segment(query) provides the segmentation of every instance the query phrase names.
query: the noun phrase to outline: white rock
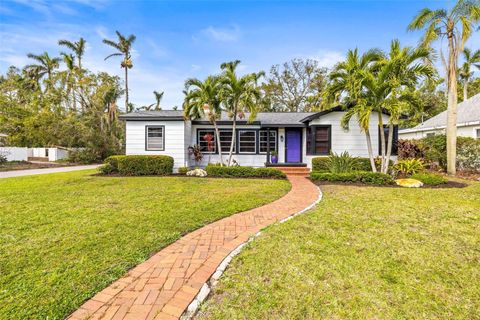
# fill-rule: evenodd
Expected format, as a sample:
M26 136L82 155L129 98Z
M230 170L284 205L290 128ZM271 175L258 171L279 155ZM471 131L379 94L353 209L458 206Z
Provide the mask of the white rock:
M187 176L194 176L201 177L205 177L207 176L207 172L205 170L201 169L193 169L195 170L191 170L186 173Z

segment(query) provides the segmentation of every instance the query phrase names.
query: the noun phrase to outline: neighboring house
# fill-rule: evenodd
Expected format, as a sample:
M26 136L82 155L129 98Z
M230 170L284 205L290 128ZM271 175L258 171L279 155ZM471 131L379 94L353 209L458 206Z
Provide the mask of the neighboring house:
M478 94L459 104L458 103L457 118L457 136L470 137L480 139L480 94ZM432 135L445 134L446 129L447 111L445 111L415 127L407 129L399 130L399 139L418 139Z
M366 138L354 118L351 122L349 130L342 129L341 120L345 113L338 107L327 111L304 113L284 112L258 113L252 123L247 123L248 116L237 121L237 135L233 159L242 166L262 167L270 164L271 152L277 151L280 165L305 166L311 167L311 159L316 156L327 156L331 151L337 153L348 151L352 156L368 157ZM119 116L126 121L126 155L168 155L174 157L174 169L181 167L205 166L209 163L219 163L220 159L216 143L210 145L210 152L205 136L209 134L215 137L213 125L205 118L191 121L183 119L183 111L169 110L160 111L139 111ZM218 121L223 159L226 163L232 136L232 122L225 113ZM372 142L375 156L379 153L379 141L378 114L373 113L370 120ZM200 163L196 163L188 152L188 146L199 145L204 156ZM384 122L388 122L388 115L382 114Z

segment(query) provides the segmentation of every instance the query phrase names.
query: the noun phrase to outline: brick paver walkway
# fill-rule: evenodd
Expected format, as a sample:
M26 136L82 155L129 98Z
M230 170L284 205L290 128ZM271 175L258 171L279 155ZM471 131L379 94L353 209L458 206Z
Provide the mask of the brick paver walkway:
M319 189L305 177L289 176L292 187L290 192L282 198L264 206L230 216L203 227L183 237L132 269L122 278L116 281L89 300L70 316L70 320L85 319L133 319L137 320L150 319L178 319L196 296L202 286L212 275L223 260L229 253L265 227L298 212L315 203L319 196Z

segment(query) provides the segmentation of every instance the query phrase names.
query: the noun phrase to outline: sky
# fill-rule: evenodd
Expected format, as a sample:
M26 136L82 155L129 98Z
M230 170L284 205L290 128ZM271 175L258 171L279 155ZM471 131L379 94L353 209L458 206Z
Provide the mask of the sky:
M387 50L391 39L399 39L403 45L417 45L421 32L407 32L407 26L413 16L422 8L450 7L453 2L444 0L419 1L406 0L294 1L201 1L133 1L81 0L59 1L35 0L0 0L0 73L4 74L10 65L21 67L31 62L27 57L27 53L39 54L45 51L54 56L67 49L58 47L58 39L78 40L81 36L88 41L83 65L93 71L104 71L124 77L119 58L103 59L114 50L102 43L102 38L115 39L115 29L126 35L135 34L137 39L133 46L133 67L129 72L130 100L137 106L148 105L154 102L153 90L165 91L162 105L165 110L182 105L185 79L193 77L204 79L207 75L219 73L222 62L240 59L241 63L238 71L242 73L264 71L268 72L273 64L281 64L294 58L305 58L316 59L320 65L330 68L344 57L348 49L357 47L362 51L374 47ZM474 49L480 48L480 36L478 31L467 45Z

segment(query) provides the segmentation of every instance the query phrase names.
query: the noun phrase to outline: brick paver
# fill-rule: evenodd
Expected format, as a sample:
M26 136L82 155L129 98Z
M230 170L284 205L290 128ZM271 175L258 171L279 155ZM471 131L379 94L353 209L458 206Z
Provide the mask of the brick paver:
M76 311L67 318L71 320L84 319L133 319L137 320L152 319L178 319L197 295L201 287L212 275L223 260L229 253L265 227L300 211L314 203L318 199L319 193L318 188L305 177L297 176L288 176L292 186L290 192L282 198L264 206L230 216L203 227L183 237L132 269L124 276L86 302Z

